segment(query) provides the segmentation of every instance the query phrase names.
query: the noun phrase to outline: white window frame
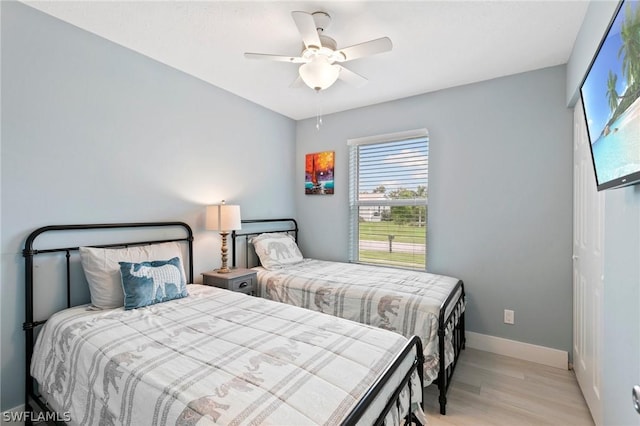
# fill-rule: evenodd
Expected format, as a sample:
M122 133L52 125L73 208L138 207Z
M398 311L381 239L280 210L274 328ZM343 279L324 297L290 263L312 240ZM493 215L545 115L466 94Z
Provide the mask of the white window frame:
M346 140L349 147L349 262L360 263L359 258L359 208L366 206L375 206L424 205L428 208L428 194L426 199L416 199L360 200L359 194L359 146L395 142L400 142L415 139L419 139L426 138L429 142L429 134L426 128L412 130L357 138ZM427 239L425 233L425 270L426 268L426 247Z

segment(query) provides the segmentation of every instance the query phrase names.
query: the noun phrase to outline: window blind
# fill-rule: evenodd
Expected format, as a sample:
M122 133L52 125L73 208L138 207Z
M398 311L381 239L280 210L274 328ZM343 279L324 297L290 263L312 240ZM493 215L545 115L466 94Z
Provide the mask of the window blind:
M350 228L350 260L354 262L377 264L423 270L427 267L426 255L428 212L428 189L429 141L426 129L349 140L349 158L350 180L349 188Z

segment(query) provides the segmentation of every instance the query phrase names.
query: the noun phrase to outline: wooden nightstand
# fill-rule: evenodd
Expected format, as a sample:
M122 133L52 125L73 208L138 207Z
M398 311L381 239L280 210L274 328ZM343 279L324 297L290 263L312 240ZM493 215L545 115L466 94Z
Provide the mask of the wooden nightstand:
M257 272L251 269L237 268L228 273L220 273L213 271L202 273L204 285L209 285L251 295L256 295L257 277Z

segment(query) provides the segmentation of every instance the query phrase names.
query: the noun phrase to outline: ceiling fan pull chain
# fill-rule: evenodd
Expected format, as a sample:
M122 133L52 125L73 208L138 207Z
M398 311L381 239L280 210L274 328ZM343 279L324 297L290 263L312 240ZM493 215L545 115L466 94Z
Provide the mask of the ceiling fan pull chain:
M319 131L322 124L322 110L321 97L320 99L321 94L321 90L316 90L317 97L316 100L316 127L317 131Z

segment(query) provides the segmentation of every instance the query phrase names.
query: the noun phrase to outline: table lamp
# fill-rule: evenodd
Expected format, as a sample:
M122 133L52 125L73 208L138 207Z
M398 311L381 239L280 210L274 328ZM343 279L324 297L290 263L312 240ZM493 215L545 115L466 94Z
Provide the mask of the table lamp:
M221 254L222 264L220 269L215 271L219 273L228 273L231 271L227 265L227 254L228 250L227 243L227 237L230 231L241 229L241 217L239 205L226 205L223 199L222 204L206 206L206 230L212 230L219 231L222 238Z

